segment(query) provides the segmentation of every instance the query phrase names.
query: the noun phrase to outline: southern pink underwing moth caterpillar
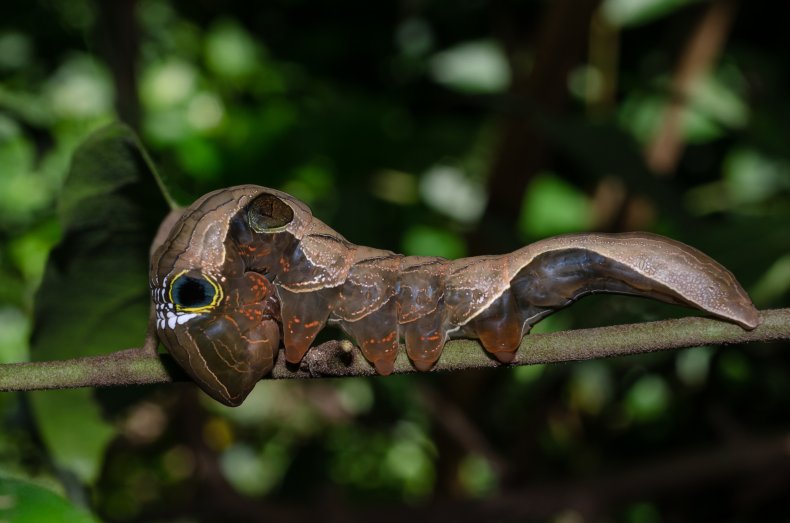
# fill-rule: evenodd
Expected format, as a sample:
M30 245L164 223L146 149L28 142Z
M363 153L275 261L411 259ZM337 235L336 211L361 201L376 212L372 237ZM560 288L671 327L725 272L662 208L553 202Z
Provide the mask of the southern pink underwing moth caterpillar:
M650 233L572 234L542 240L508 254L448 260L436 257L407 256L375 248L354 245L312 215L307 205L281 191L246 184L209 193L188 207L151 258L150 282L158 335L174 358L208 395L227 405L238 406L261 378L271 371L282 338L288 363L298 363L327 323L338 325L348 333L380 374L391 374L401 340L415 368L428 371L439 358L448 337L478 338L485 349L503 363L512 362L521 340L536 322L587 294L602 292L631 294L689 306L752 330L760 323L760 315L732 273L701 252L685 244Z

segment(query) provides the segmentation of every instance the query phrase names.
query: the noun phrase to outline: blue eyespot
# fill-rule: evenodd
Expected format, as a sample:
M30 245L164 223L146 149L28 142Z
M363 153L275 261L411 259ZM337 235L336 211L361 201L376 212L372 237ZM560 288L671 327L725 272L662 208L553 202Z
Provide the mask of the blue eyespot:
M178 307L184 309L195 309L209 306L215 303L215 299L217 295L217 288L213 283L203 278L198 278L186 275L181 275L173 281L171 288L171 301Z

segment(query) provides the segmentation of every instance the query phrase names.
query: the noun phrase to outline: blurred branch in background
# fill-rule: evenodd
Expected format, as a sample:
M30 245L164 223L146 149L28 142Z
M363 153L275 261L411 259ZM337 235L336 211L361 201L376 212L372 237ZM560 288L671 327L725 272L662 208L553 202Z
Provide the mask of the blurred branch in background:
M420 508L404 506L372 503L362 510L352 511L341 501L322 501L308 509L297 505L284 505L240 496L228 486L218 483L213 475L206 475L207 486L214 489L205 497L199 498L194 509L211 518L255 518L263 513L279 522L294 522L307 520L318 511L329 521L366 522L374 520L381 523L409 521L448 521L459 522L543 520L550 517L560 521L596 521L610 513L614 508L630 502L650 500L673 494L719 485L738 479L745 479L759 488L769 488L776 476L784 476L790 461L790 431L779 435L758 437L750 436L736 443L726 442L718 446L681 451L633 466L629 466L573 481L550 481L502 492L484 499L463 501L455 500L438 501ZM156 519L177 516L171 508L143 516ZM740 501L747 501L747 497L761 495L752 488L745 488Z
M706 447L679 453L600 475L575 481L547 482L503 492L486 500L464 502L442 503L420 510L419 515L437 520L468 521L516 520L567 516L570 521L596 521L611 513L612 509L628 502L649 500L679 492L695 491L706 486L718 485L741 478L766 488L777 475L785 476L790 460L790 432L770 437L748 437L735 443L729 442L713 448ZM393 507L376 513L376 520L382 522L407 520L411 511ZM755 490L746 488L743 497L759 495Z
M115 106L119 119L134 129L139 129L140 119L140 105L138 95L138 85L137 72L139 56L139 42L140 38L137 20L137 0L115 0L107 2L100 2L96 4L102 24L97 24L96 30L100 32L98 39L101 43L100 51L111 71L115 89Z
M689 106L694 89L715 64L722 52L734 18L737 6L736 0L714 0L707 3L701 16L689 36L685 46L679 54L679 62L673 74L669 88L669 99L663 113L660 126L648 146L646 152L647 163L656 174L669 175L675 170L685 145L682 129L684 118Z
M536 40L533 44L531 67L525 51L528 47L520 33L525 20L499 19L499 28L511 68L512 82L507 95L507 114L501 117L498 142L488 178L489 198L480 228L473 242L472 253L500 252L502 245L492 245L492 231L502 230L498 225L517 223L527 184L545 165L550 152L547 138L524 113L533 107L539 107L541 111L553 115L561 112L568 98L567 84L569 72L584 55L592 18L602 0L560 0L548 4L538 25ZM494 243L498 235L493 235Z
M453 438L468 455L478 455L484 457L488 462L497 481L513 472L506 457L499 453L483 433L460 406L452 401L438 390L427 386L420 386L420 397L426 409L436 420L449 437Z

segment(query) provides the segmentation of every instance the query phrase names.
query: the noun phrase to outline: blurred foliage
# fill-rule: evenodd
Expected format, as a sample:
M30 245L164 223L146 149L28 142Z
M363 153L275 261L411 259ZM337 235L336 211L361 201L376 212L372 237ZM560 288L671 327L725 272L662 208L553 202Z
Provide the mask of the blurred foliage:
M51 252L47 268L35 298L35 326L31 340L30 355L33 360L50 360L95 355L143 344L147 328L149 304L147 261L151 241L168 209L164 198L158 191L152 168L141 153L135 135L124 126L107 126L93 134L75 151L70 171L59 196L59 221L63 229L62 242ZM92 483L98 474L105 448L114 432L102 418L97 405L91 401L91 390L67 390L55 396L38 390L30 395L31 407L42 437L57 464L72 471L83 481ZM70 425L70 419L79 418L80 424Z
M586 46L561 88L562 110L523 90L525 79L538 72L545 13L557 2L485 1L321 4L294 0L258 4L168 1L6 0L0 11L0 363L119 350L143 338L145 282L140 237L130 242L116 231L147 231L165 211L154 184L140 192L133 208L114 200L113 183L126 175L117 156L92 138L72 172L99 177L65 181L73 153L91 132L121 117L135 127L173 195L183 204L213 188L253 182L285 190L309 203L317 215L354 242L410 253L455 257L481 253L482 246L511 247L549 235L580 230L650 228L700 247L733 271L762 308L790 304L790 127L788 39L778 5L742 1L721 52L680 101L672 83L695 23L712 4L701 0L605 0L595 15ZM560 485L554 494L589 479L737 439L787 432L790 358L777 345L754 349L713 347L621 359L448 375L260 384L242 407L232 410L213 404L190 386L0 395L0 521L89 521L79 505L106 521L216 521L352 515L356 508L458 502L457 521L467 517L460 502L498 499L543 483ZM590 515L559 507L547 521L579 521L582 517L627 522L786 519L787 473L780 460L772 469L751 471L747 479L696 484L684 491L639 492L621 503L607 502ZM625 297L595 295L547 319L536 332L649 320L687 314L687 310ZM643 160L673 104L683 103L679 133L682 154L670 177L656 177ZM517 159L512 180L527 180L513 222L503 222L489 203L491 172L503 156ZM78 199L90 195L119 212L113 220L99 214L81 244L66 210L94 209ZM524 119L545 143L524 141L513 151L502 150L508 121ZM536 150L543 160L538 169L524 160ZM88 257L90 241L102 248Z
M43 486L21 480L0 477L0 517L4 521L11 521L19 523L49 522L54 523L91 523L97 521L84 511L75 507L62 497Z

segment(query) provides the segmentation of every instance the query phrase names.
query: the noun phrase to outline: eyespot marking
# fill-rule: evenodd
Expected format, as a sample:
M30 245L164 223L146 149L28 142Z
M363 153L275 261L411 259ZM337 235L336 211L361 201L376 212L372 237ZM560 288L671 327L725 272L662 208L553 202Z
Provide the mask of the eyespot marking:
M194 271L182 271L173 279L168 291L168 299L174 306L177 313L196 313L209 311L219 304L223 296L222 288L210 277Z

